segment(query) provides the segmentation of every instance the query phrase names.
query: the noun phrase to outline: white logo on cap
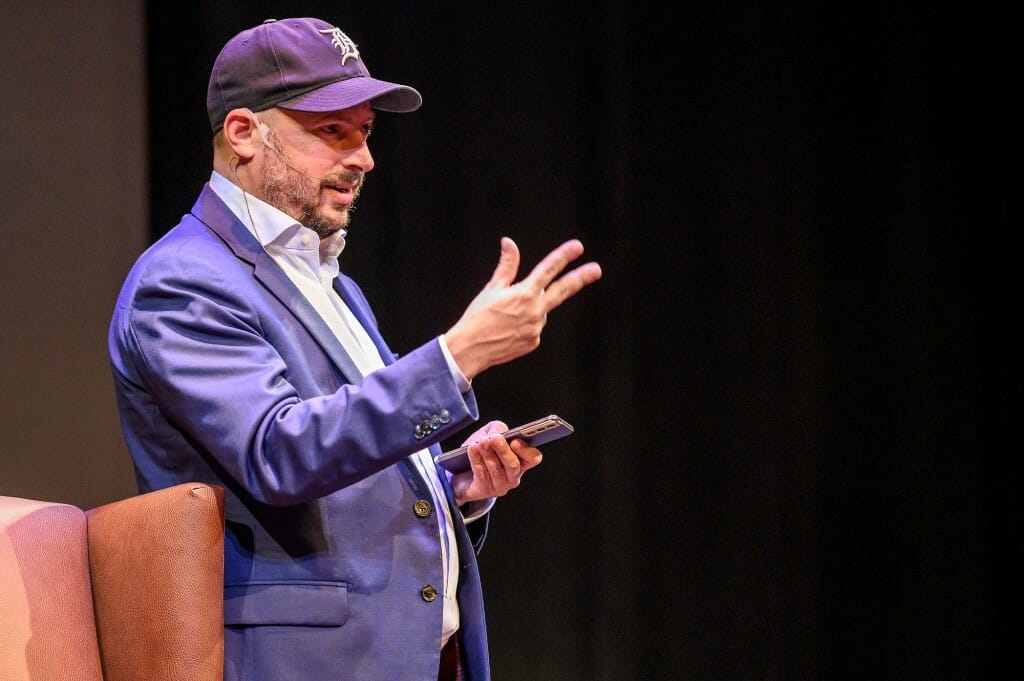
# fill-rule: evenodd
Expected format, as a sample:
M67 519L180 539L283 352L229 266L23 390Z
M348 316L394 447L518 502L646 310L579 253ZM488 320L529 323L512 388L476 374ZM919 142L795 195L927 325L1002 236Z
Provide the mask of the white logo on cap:
M356 44L338 28L331 29L322 29L317 32L324 34L330 34L332 45L338 48L342 53L342 65L344 65L349 58L359 59L359 53Z

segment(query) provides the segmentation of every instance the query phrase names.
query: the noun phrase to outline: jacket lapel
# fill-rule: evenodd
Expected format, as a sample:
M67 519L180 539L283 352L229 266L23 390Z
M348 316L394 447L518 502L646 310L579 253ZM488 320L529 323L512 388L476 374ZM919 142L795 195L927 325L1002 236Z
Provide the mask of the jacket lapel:
M343 276L338 276L333 283L334 289L342 299L349 309L356 317L374 344L384 364L389 365L394 362L395 357L381 335L365 304L354 294L349 285L345 283Z

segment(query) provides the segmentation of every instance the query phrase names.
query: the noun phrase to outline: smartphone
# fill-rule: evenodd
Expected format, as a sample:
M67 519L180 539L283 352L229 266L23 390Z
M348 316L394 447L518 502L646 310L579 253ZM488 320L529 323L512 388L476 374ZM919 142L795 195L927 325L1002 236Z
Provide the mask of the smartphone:
M573 426L559 416L552 414L508 430L502 434L507 441L516 438L522 439L532 446L537 447L575 432ZM459 473L470 468L466 445L441 454L435 457L435 462L452 473Z

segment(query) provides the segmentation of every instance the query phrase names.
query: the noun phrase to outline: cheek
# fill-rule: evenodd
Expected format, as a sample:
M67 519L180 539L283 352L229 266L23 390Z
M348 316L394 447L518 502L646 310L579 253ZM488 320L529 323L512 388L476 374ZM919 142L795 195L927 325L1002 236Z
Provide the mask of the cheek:
M311 174L318 176L323 176L338 166L338 159L336 154L327 149L322 146L317 147L307 150L299 156L304 166L308 168Z

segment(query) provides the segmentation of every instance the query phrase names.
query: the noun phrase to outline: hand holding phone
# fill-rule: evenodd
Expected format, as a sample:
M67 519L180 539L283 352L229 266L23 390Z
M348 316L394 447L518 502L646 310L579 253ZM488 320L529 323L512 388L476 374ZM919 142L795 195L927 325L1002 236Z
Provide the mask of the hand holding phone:
M522 439L531 446L537 447L575 432L573 426L560 417L553 414L510 429L501 435L507 440L518 438ZM439 455L435 457L435 462L452 473L457 473L470 469L466 445Z

